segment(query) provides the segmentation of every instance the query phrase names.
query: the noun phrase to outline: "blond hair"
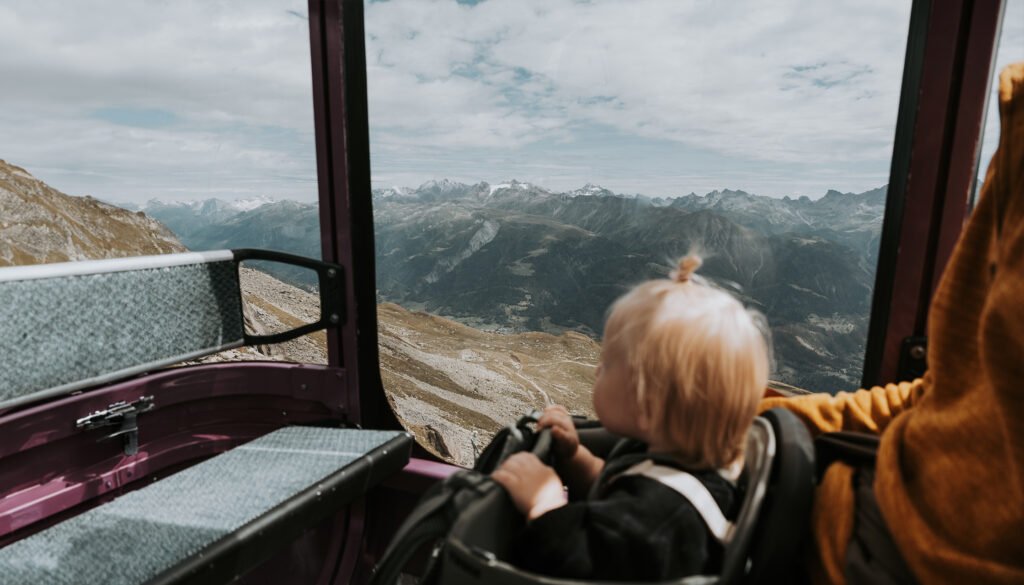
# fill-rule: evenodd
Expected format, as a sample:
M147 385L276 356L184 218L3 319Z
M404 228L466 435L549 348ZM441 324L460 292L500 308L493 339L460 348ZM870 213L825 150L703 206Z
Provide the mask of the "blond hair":
M681 462L694 468L725 467L742 455L747 433L766 385L769 372L769 341L763 315L746 309L731 295L708 285L692 275L701 264L700 258L692 255L680 260L670 279L653 280L640 284L614 303L605 330L614 331L614 338L605 338L605 349L625 357L636 392L641 415L648 418L651 438L672 446Z

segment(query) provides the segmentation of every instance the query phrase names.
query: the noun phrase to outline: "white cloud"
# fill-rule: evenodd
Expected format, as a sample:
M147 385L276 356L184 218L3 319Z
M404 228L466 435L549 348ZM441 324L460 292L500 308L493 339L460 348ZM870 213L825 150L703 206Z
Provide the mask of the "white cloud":
M872 164L880 170L871 186L885 181L896 117L910 2L730 2L647 0L584 3L544 0L489 0L472 7L441 1L395 0L367 6L371 118L376 153L411 144L491 148L506 142L513 149L530 142L569 139L576 124L601 124L638 137L679 142L735 158L738 165L749 160L831 166L841 175L850 164ZM431 84L453 82L452 91L465 90L465 103L454 95L444 102L430 98Z
M410 184L441 177L496 181L517 178L558 188L573 188L592 180L621 191L666 194L733 186L767 194L821 194L828 188L855 190L876 187L887 179L910 8L910 1L775 1L649 0L575 2L570 0L488 0L471 7L450 0L396 0L367 3L368 67L374 176ZM193 198L219 192L310 199L316 197L308 34L303 0L83 0L52 5L29 0L8 0L0 8L0 157L25 166L66 191L130 200L150 197ZM173 113L174 125L146 127L121 126L95 113L117 108Z
M192 0L158 1L69 1L60 4L15 0L0 5L0 157L24 166L57 187L74 194L90 193L109 199L138 201L149 197L192 198L218 193L242 196L265 194L311 199L316 197L308 22L288 11L306 12L303 0L224 2ZM156 112L165 114L176 123L158 127L122 125L97 115L98 111Z

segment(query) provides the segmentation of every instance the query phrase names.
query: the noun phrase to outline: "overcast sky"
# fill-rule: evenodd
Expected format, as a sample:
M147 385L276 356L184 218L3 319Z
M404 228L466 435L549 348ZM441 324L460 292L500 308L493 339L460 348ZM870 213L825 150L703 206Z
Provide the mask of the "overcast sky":
M619 192L669 196L729 187L774 196L821 196L828 188L861 192L887 182L909 15L910 1L648 0L576 2L568 0L487 0L480 3L433 0L395 0L367 4L367 45L374 186L415 186L430 178L498 182L515 178L562 191L594 182ZM316 193L306 1L300 0L77 0L73 1L5 0L0 6L0 156L66 192L123 202L264 196L314 201ZM1011 0L1001 61L1024 58L1022 0Z

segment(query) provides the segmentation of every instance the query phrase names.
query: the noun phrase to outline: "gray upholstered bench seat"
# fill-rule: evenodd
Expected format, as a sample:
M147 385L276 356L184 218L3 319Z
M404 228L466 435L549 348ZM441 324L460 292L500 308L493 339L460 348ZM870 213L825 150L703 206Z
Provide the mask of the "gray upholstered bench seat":
M250 568L321 519L335 512L407 463L412 439L404 432L305 427L285 427L62 522L0 550L0 581L5 584L87 584L128 585L190 581L224 582Z

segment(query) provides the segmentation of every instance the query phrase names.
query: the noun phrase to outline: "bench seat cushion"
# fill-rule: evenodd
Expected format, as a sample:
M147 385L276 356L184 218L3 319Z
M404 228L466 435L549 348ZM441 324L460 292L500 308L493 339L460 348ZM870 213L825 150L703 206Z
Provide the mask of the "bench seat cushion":
M338 510L390 474L399 471L408 461L411 440L406 432L288 426L233 449L0 549L0 573L4 584L66 584L99 583L122 585L174 581L197 573L219 557L222 565L246 556L233 549L244 549L249 537L266 545L268 533L298 513L314 508L318 518Z

